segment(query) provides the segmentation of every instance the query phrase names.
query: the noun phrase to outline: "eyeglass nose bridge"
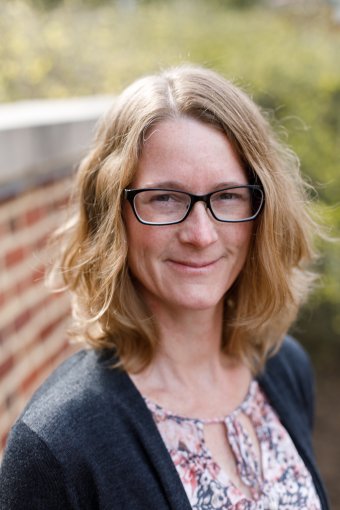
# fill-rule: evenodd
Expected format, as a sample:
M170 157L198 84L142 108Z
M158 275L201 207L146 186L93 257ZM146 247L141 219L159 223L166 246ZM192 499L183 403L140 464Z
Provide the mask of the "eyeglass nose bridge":
M206 211L208 209L214 218L215 216L211 208L210 198L212 194L213 193L209 193L209 194L202 195L198 195L188 194L190 198L190 203L184 219L188 217L196 203L200 202L204 202L206 207Z

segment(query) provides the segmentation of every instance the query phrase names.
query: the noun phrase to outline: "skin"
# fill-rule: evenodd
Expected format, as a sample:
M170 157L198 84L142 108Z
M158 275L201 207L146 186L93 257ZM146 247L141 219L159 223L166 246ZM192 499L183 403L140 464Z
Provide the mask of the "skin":
M213 311L221 307L224 296L240 273L247 256L252 229L252 223L228 224L216 221L206 209L202 202L195 205L188 218L181 224L160 227L144 225L137 221L129 205L126 209L126 221L129 249L129 266L140 285L140 290L150 309L159 313L168 313L177 314L185 310ZM247 177L232 147L223 133L212 127L191 119L181 119L174 121L165 121L157 125L149 135L144 147L133 184L133 188L156 187L166 187L199 194L207 193L224 187L229 184L247 184Z
M229 413L244 400L252 377L248 368L238 361L228 358L221 350L221 343L224 297L242 270L247 257L253 228L253 222L231 224L219 222L213 218L202 201L195 205L188 218L180 224L165 226L150 226L141 224L134 215L130 204L125 204L124 214L129 248L128 259L129 267L136 280L140 293L159 324L159 346L153 361L143 372L129 375L142 394L182 416L212 418ZM132 186L134 188L161 187L186 191L196 194L205 194L234 184L247 184L246 174L237 155L225 135L214 127L189 118L161 121L148 133ZM206 442L214 457L237 485L249 493L238 478L234 458L227 441L223 423L205 426ZM256 445L257 440L250 424L245 417L244 424Z

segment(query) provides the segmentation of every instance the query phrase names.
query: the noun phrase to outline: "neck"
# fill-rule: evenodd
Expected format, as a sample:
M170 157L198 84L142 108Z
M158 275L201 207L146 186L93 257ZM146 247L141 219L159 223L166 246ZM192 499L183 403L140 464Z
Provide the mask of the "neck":
M194 360L200 364L205 360L219 356L221 351L222 329L222 323L223 311L221 306L214 310L196 311L184 311L180 313L177 312L166 317L162 317L159 321L160 341L160 355L164 354L169 358L175 358L174 361L192 364Z
M249 370L241 363L223 354L221 348L223 311L223 302L216 309L201 311L177 311L173 313L152 309L158 321L160 334L158 347L154 360L144 371L129 375L141 393L167 408L184 416L197 416L210 418L218 416L223 412L234 409L244 398L247 392L251 378Z
M226 362L226 357L221 350L223 311L223 301L217 307L207 310L186 310L178 311L164 310L157 306L151 307L153 312L157 319L160 335L158 348L154 359L147 371L150 378L156 378L165 387L174 386L189 387L197 384L197 373L201 381L214 383L225 368Z

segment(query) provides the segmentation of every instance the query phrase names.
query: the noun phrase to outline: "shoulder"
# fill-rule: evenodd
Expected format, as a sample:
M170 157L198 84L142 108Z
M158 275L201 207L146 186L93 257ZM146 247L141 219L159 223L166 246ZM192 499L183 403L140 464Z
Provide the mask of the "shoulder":
M61 365L44 383L33 396L10 433L7 450L15 452L12 448L15 443L20 444L22 449L36 441L45 446L55 458L76 465L81 461L89 450L93 450L107 434L107 430L111 426L111 433L118 433L121 426L120 416L124 413L125 402L136 397L136 391L126 374L117 369L112 368L114 359L91 350L78 352Z
M35 503L39 498L39 504L27 508L69 508L79 508L72 501L81 501L80 508L93 508L92 503L95 499L97 485L106 493L113 487L122 466L129 465L128 470L132 470L130 457L126 455L126 451L134 452L135 458L139 459L139 428L149 430L148 412L141 397L127 375L122 370L112 368L115 358L105 353L98 354L94 351L81 351L70 358L57 369L37 391L16 423L9 435L0 473L0 507L3 498L7 501L17 500L19 505L12 508L22 508L19 503L27 498ZM106 481L108 464L110 464L110 484ZM40 500L49 502L40 506ZM92 483L95 478L98 484ZM24 483L18 484L18 479Z
M277 353L268 359L265 368L265 372L274 377L274 373L278 374L283 378L285 382L289 382L292 384L300 384L309 379L313 379L313 371L309 356L305 350L299 342L291 336L287 335Z
M159 489L158 475L155 475L152 463L163 469L163 476L167 477L169 465L167 453L152 417L143 399L125 372L112 367L116 359L104 352L84 351L72 357L56 370L36 393L10 433L0 473L0 507L4 500L6 508L49 509L73 509L112 508L112 501L118 501L119 508L151 508L150 499L156 497L155 508L164 508L164 494ZM140 502L140 493L147 495L144 502Z
M71 500L71 492L68 478L64 477L61 465L51 452L46 444L33 432L23 422L19 421L9 439L0 471L0 507L15 509L23 508L30 509L40 509L47 508L51 510L62 508L66 510L72 507Z
M309 425L311 427L313 422L314 406L314 376L312 367L309 356L299 342L290 336L286 336L278 352L268 359L263 372L259 377L260 382L269 396L272 395L280 395L282 400L286 400L287 404L287 408L298 410L305 415Z
M35 393L23 412L19 420L25 423L39 433L47 430L53 425L57 425L62 426L64 420L68 420L71 416L80 415L85 412L85 408L90 409L100 399L100 395L103 384L103 370L94 352L84 350L77 353L64 362L62 365L57 368Z
M81 351L67 360L50 376L34 395L17 421L9 435L0 472L0 503L9 508L73 508L72 500L74 496L72 489L81 475L79 466L84 465L84 454L89 439L85 423L91 415L96 416L95 402L98 402L103 371L94 352Z

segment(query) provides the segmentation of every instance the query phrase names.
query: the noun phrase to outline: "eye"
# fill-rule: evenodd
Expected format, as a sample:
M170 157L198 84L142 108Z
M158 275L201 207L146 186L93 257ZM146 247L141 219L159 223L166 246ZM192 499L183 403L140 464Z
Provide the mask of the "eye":
M236 193L235 193L226 192L222 193L216 197L219 200L231 200L238 197L237 196Z
M244 200L245 198L244 194L233 191L234 192L228 191L224 191L215 195L214 194L213 200L222 202L225 201L231 201Z
M188 197L183 193L178 192L170 190L146 190L137 195L138 203L147 206L155 208L155 207L159 208L160 207L169 209L171 207L183 207L187 203Z
M176 194L166 193L155 193L151 196L150 197L150 202L165 202L176 201L178 200L178 196L174 195Z
M226 202L230 201L237 202L248 201L250 197L249 190L246 188L233 188L235 189L222 190L213 195L212 200L215 202Z

